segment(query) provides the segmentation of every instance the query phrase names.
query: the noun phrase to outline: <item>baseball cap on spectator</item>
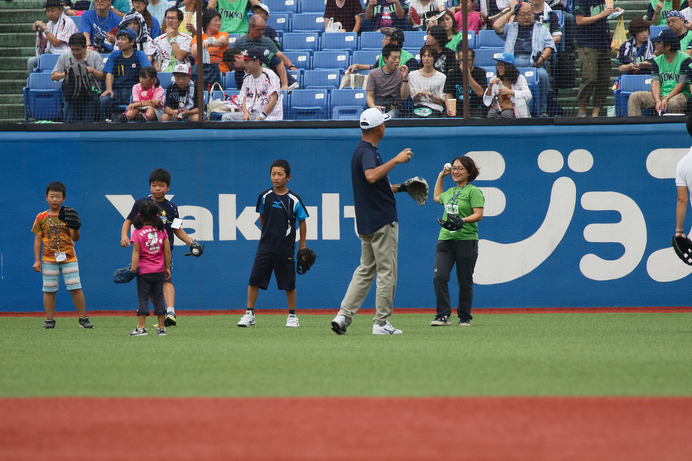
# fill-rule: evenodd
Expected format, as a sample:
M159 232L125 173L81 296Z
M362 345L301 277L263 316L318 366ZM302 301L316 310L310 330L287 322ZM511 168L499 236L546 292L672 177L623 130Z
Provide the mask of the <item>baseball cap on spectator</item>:
M511 53L503 52L502 53L498 53L494 54L493 58L494 60L502 62L511 64L516 66L515 58L514 57Z
M383 28L381 31L383 35L391 37L392 40L396 41L399 45L403 45L405 37L403 31L399 29L392 27L387 28Z
M256 47L250 47L246 52L243 58L247 60L262 60L265 53L265 49L264 48Z
M61 7L62 7L61 1L59 0L46 0L46 2L44 6L44 8Z
M191 72L189 66L185 64L177 64L174 68L172 72L174 74L184 74L189 76Z
M389 114L383 114L379 109L375 108L369 108L361 113L360 118L360 127L363 129L371 129L376 127L382 124L387 120L391 118Z
M670 29L663 29L659 34L659 35L650 39L652 43L662 42L665 45L671 45L671 49L676 49L676 44L679 51L680 47L680 40L674 31Z
M131 28L127 27L122 29L117 33L117 37L121 36L122 35L127 35L131 40L135 41L137 38L137 33Z
M253 5L251 9L251 10L254 14L256 8L257 8L264 10L267 14L271 14L267 5L262 3L258 3L260 4Z

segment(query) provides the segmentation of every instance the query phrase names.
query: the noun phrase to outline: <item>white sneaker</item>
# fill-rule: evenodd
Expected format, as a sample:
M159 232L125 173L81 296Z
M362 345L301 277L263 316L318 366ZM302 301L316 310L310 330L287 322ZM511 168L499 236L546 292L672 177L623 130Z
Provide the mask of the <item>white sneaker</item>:
M395 335L402 334L402 331L393 327L389 321L385 321L387 322L382 326L375 323L373 325L372 335Z
M237 325L239 327L248 327L252 325L255 325L255 319L254 312L251 310L247 310L240 320Z
M331 321L331 327L334 332L338 335L345 335L348 324L346 317L342 315L338 315Z
M294 314L289 314L287 318L286 327L299 327L299 322L298 317Z

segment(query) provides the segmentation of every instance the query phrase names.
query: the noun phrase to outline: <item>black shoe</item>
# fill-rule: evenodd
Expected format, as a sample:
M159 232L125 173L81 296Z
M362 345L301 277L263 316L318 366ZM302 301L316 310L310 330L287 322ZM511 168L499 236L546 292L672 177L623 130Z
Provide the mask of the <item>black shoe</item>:
M43 329L53 329L55 328L56 322L54 319L46 319L45 323L44 324Z
M470 326L470 320L466 320L460 319L458 325L458 326L463 327Z
M175 326L177 323L177 319L175 314L170 312L166 314L164 321L164 326L168 327L169 326Z
M431 326L447 326L451 325L450 317L442 315L440 316L436 316L436 318L431 322Z
M94 327L94 325L90 322L88 317L86 316L79 319L79 323L80 327L87 329L93 329Z

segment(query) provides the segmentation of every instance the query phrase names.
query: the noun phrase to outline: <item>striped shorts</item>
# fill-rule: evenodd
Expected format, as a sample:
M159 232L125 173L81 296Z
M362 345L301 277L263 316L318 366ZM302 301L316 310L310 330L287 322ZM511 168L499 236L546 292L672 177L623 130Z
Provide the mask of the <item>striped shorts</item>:
M79 273L79 267L77 261L65 263L47 262L43 260L42 265L43 292L57 292L59 284L59 276L62 271L63 279L68 290L76 290L82 288Z

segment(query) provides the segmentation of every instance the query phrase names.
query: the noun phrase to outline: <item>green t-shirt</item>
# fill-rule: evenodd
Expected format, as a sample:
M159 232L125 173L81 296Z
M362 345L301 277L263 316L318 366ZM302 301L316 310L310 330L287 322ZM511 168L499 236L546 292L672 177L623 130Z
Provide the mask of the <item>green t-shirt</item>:
M452 50L456 53L458 44L462 41L463 37L463 33L461 32L456 33L458 34L454 34L450 41L445 45L448 48ZM471 48L471 46L468 47Z
M690 56L678 50L672 63L669 64L664 54L657 56L654 60L659 69L652 70L652 78L658 77L660 84L660 93L662 97L668 96L679 82L681 73L686 76L689 69L690 60ZM683 93L689 97L690 93L689 85L684 85ZM685 66L685 61L687 61Z
M471 184L468 184L460 188L456 187L451 188L439 195L440 202L444 207L443 221L447 219L447 213L460 216L464 218L473 214L473 208L484 208L484 197L480 189ZM438 240L478 240L478 231L477 222L465 223L463 227L458 231L452 232L442 227L439 234Z
M692 32L689 31L688 30L680 41L680 50L683 51L687 50L688 46L689 46L691 41L692 41Z
M411 58L415 59L414 55L403 49L401 51L400 65L405 65ZM375 67L384 67L385 64L382 55L380 54L377 59L377 66Z
M249 0L218 0L218 4L217 8L221 16L222 25L220 30L223 32L239 34L244 34L248 32L249 28L247 18L247 12L249 4Z

